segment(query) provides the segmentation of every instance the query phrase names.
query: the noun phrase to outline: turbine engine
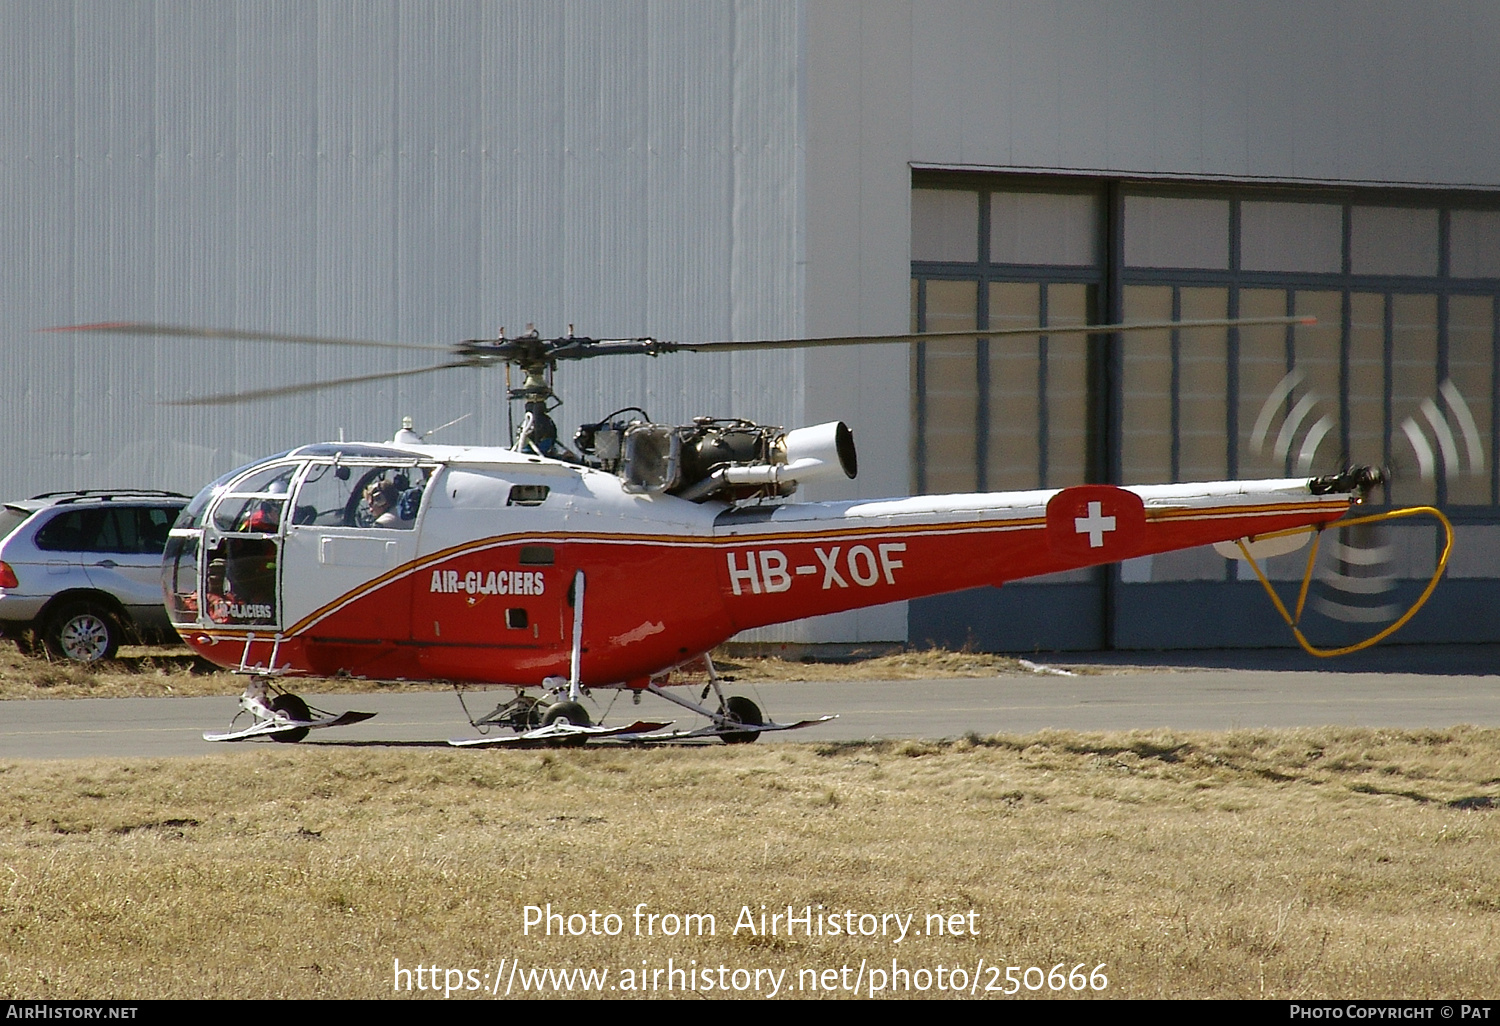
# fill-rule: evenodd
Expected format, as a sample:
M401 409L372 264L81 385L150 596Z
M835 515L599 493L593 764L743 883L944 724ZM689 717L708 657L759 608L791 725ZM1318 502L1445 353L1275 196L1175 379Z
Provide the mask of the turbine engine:
M792 494L801 482L842 476L852 480L857 474L857 456L851 430L840 421L790 431L741 419L698 417L690 425L670 426L643 420L611 420L580 426L574 438L586 464L622 476L627 491L648 494L672 494L695 502L784 496Z

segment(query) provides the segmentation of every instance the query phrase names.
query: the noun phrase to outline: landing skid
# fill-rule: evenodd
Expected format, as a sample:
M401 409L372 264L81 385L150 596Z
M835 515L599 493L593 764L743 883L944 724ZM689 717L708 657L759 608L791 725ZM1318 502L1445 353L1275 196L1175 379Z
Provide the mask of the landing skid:
M205 741L238 741L260 736L274 735L295 730L307 730L350 725L373 718L376 714L370 712L348 711L336 716L331 716L308 720L277 719L260 721L246 728L220 733L206 732L202 735Z
M633 692L636 703L645 691L706 718L710 722L693 730L662 731L672 723L639 721L626 726L608 727L592 725L584 707L576 702L581 690L576 678L552 677L543 682L546 689L541 700L528 696L518 686L515 697L484 717L468 716L472 725L479 729L498 726L511 728L512 734L490 737L450 739L449 744L458 747L497 746L539 741L555 745L581 745L599 737L639 743L657 743L717 739L727 744L753 743L761 733L799 729L837 719L833 714L784 724L766 721L756 703L743 696L725 696L711 658L706 653L683 665L703 664L709 680L697 702L669 692L663 685L676 667L652 678L644 689ZM719 699L717 708L704 704L711 692Z
M458 747L492 746L539 742L560 746L582 745L595 738L616 737L629 740L638 734L647 734L671 725L671 721L637 721L628 725L611 727L593 724L587 710L573 698L579 691L566 678L554 677L543 682L547 689L540 700L527 695L519 687L513 700L499 704L493 712L478 718L468 716L472 725L481 730L490 727L508 727L513 733L504 735L450 739L449 744ZM467 706L460 691L459 698L467 713Z
M632 739L643 742L669 742L707 738L737 739L747 733L744 724L737 724L721 726L710 724L692 731L675 731L658 734L648 734ZM837 714L830 714L819 717L786 724L767 722L754 725L753 733L757 734L774 731L792 730L821 724L838 718Z
M373 718L376 713L351 711L337 715L309 707L299 696L279 690L273 698L269 675L258 674L251 678L239 700L240 712L236 714L235 722L248 713L253 722L249 726L224 732L204 732L203 739L212 742L245 740L268 735L274 740L284 742L299 742L310 730L349 725Z
M598 726L577 726L564 720L522 732L504 736L450 739L448 744L458 747L471 747L491 745L503 745L533 742L549 742L561 744L581 744L593 739L611 737L623 740L655 740L651 732L670 726L670 721L664 722L637 721L627 726L610 727Z

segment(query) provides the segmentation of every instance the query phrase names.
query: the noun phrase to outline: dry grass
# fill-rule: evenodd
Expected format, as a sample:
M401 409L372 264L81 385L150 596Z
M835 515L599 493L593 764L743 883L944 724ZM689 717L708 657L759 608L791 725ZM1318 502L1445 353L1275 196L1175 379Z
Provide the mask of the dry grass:
M0 995L7 997L382 997L393 993L392 963L494 971L504 959L563 968L655 969L696 959L699 966L786 969L793 989L800 970L903 966L1107 964L1110 997L1494 997L1500 956L1499 731L1474 729L1404 732L1328 728L1273 732L1002 736L953 742L477 752L268 747L196 760L0 763ZM976 911L977 937L840 938L732 935L738 910L823 904L827 910L925 915ZM551 904L556 911L623 915L620 937L523 937L523 906ZM642 901L654 912L714 913L716 937L633 937L629 912Z
M219 673L189 655L185 648L144 648L122 649L123 658L107 663L84 665L62 660L23 656L11 643L0 644L0 700L43 698L200 696L238 693L242 686L236 686L231 675Z
M219 670L180 647L126 648L118 660L91 666L24 656L10 643L0 644L0 700L39 698L203 696L237 694L244 685L231 674ZM745 682L882 680L1029 675L1035 672L1014 658L991 654L926 650L832 662L809 662L762 656L716 655L719 671ZM447 690L450 685L347 679L337 683L341 693Z
M956 652L939 649L926 649L874 655L857 654L854 658L838 661L792 660L772 656L716 655L715 662L719 671L746 681L849 681L972 678L1035 674L1037 665L1011 656L965 651ZM1069 667L1069 673L1099 673L1099 667Z

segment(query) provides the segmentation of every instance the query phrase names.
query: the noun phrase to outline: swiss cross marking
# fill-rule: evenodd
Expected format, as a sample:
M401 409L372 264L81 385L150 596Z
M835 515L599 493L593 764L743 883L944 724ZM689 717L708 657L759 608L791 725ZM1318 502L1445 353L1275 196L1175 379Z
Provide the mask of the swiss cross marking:
M1090 548L1104 547L1104 533L1116 530L1116 517L1102 515L1102 502L1091 500L1088 504L1088 517L1074 517L1075 531L1079 534L1088 534Z

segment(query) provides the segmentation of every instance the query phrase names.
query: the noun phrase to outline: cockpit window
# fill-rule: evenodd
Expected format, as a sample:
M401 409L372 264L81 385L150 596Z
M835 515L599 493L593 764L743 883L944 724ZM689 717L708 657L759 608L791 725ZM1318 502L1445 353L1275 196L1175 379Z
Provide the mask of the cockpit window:
M229 482L259 467L264 467L273 476L288 471L288 466L278 462L289 453L283 452L234 469L224 474L198 492L182 511L173 527L177 529L193 529L202 525L203 514L214 498L224 492ZM295 464L290 469L295 471Z
M273 534L279 532L293 476L300 466L292 463L260 469L237 480L213 509L213 522L216 529L225 533L246 533Z
M180 513L173 528L180 529L194 529L201 525L204 511L212 500L223 491L228 482L242 471L236 470L223 475L201 490Z
M237 493L269 493L284 494L288 491L292 477L298 465L294 464L269 467L248 475L235 483L232 490Z
M292 514L293 524L329 527L414 529L423 493L435 468L418 466L379 466L314 463L309 469L296 496Z
M163 556L163 586L167 608L173 622L191 624L197 621L199 609L197 570L199 535L171 536L166 544Z

